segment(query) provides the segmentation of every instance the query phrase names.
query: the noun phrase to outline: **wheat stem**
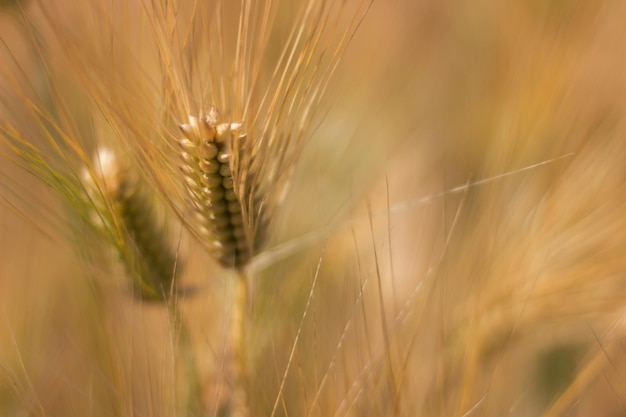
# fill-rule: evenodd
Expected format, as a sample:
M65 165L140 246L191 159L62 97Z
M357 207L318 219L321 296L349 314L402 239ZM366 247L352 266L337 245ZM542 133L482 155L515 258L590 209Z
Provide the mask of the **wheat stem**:
M247 313L248 287L247 276L242 270L238 269L235 284L235 294L233 306L232 321L232 336L234 379L233 402L233 416L245 416L249 415L248 399L248 380L247 357Z

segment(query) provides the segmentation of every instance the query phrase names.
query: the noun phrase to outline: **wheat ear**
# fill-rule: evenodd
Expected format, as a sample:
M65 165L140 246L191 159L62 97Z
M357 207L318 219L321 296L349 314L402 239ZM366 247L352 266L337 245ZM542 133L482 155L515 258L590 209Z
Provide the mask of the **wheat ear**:
M189 123L180 125L184 137L179 140L183 162L181 169L184 174L185 184L193 210L196 230L212 255L224 266L240 269L248 263L261 236L253 232L249 216L254 216L256 198L245 185L245 181L241 181L232 173L236 171L236 158L244 155L246 136L237 134L241 123L219 123L219 115L216 109L212 108L207 116L197 118L189 115ZM249 168L245 178L252 176ZM248 159L247 168L251 166Z
M136 292L143 300L158 301L165 301L172 292L176 270L176 258L169 246L163 228L160 227L150 200L142 189L140 181L119 159L110 149L99 149L94 161L95 172L91 173L86 172L84 176L90 195L98 209L95 223L110 238L132 278Z

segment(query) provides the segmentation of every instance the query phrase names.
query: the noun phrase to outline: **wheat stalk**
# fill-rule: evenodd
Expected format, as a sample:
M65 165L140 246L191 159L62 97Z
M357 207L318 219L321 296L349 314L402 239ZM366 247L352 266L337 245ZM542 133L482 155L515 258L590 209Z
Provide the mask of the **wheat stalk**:
M249 169L251 160L249 150L245 148L246 136L238 134L240 123L220 123L218 110L214 106L206 116L200 117L189 116L189 122L179 126L184 137L179 140L183 164L181 169L197 229L207 249L223 267L237 268L236 293L233 308L232 339L233 349L234 387L230 399L233 416L248 415L246 353L246 336L248 293L248 280L242 269L248 262L262 240L262 234L257 232L255 225L261 212L257 209L260 199L251 192L246 181L254 175L248 168L244 177L232 174L238 171L238 164L241 160L237 156L244 157Z

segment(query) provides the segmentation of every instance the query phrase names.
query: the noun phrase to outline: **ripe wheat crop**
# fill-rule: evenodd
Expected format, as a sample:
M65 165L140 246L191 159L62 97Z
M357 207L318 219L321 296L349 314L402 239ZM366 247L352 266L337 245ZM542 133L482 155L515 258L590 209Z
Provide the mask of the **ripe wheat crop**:
M626 6L620 0L536 2L349 0L84 1L0 0L0 415L71 416L510 416L619 415L625 408L623 339L626 287L626 209L624 51Z

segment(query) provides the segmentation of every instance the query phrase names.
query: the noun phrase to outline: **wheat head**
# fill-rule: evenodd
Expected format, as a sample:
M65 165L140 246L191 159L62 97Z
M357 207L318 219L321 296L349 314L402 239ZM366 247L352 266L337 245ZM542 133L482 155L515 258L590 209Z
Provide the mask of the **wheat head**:
M261 236L253 225L259 220L255 217L259 213L254 206L258 204L258 199L250 193L245 180L252 175L249 169L244 180L233 174L237 169L233 148L237 148L239 154L245 154L246 135L238 135L239 123L219 123L219 115L216 108L212 108L208 115L198 118L190 116L188 124L182 124L180 128L184 136L179 142L183 163L181 169L192 206L195 210L195 218L199 232L203 237L208 249L223 266L240 268L246 264L261 240ZM253 217L249 223L243 219L249 212Z
M165 231L160 227L161 223L156 217L154 208L145 192L139 179L120 159L114 152L106 148L100 148L94 158L93 164L95 172L91 173L86 168L83 175L86 188L98 210L93 213L95 227L101 230L105 235L113 234L113 238L108 240L117 250L118 254L128 271L137 294L142 300L166 300L174 291L174 279L177 273L176 256L170 249Z

